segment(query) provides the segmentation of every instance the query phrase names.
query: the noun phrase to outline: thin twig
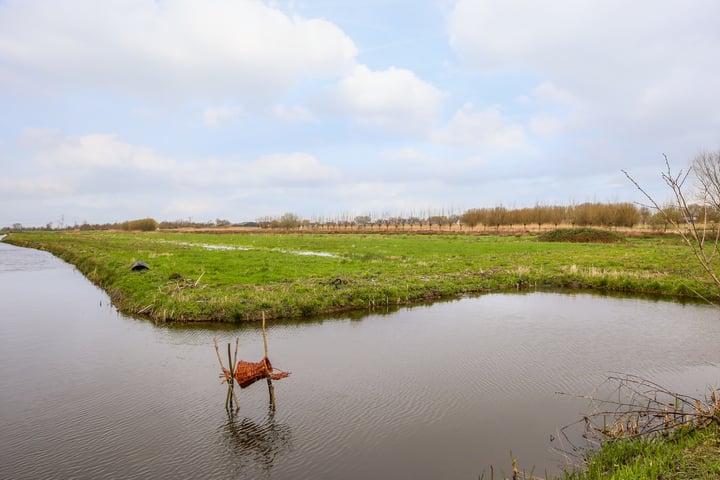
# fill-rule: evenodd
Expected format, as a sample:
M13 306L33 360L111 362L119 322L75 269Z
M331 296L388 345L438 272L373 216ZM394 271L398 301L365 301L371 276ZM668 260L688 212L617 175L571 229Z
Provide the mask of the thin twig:
M222 370L226 370L221 359L220 353L219 352L219 348L216 337L213 337L213 340L217 357Z

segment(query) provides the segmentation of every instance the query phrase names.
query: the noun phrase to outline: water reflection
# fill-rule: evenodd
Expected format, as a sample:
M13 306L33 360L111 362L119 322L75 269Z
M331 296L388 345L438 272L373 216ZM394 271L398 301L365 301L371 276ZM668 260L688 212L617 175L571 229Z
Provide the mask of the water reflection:
M230 466L236 475L246 474L250 471L263 471L268 479L274 464L281 457L292 451L292 431L289 425L277 421L273 409L269 407L266 417L259 421L246 417L234 412L228 412L227 421L218 429L231 462Z

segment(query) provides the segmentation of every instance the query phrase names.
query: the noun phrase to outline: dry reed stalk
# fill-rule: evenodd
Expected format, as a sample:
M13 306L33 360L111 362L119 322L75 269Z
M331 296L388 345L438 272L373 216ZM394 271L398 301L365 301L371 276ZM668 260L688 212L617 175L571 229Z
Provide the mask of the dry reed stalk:
M704 400L674 392L653 381L631 374L609 376L605 383L616 385L611 397L604 399L582 396L590 401L594 411L586 415L581 419L560 429L560 434L570 446L571 451L563 448L557 450L568 458L575 457L586 449L576 446L567 434L575 427L582 427L581 436L591 449L599 447L605 442L619 439L652 438L658 435L664 435L681 430L703 428L712 424L720 424L720 399L715 389L711 389Z
M153 305L151 303L143 308L137 311L138 314L144 314L152 310Z

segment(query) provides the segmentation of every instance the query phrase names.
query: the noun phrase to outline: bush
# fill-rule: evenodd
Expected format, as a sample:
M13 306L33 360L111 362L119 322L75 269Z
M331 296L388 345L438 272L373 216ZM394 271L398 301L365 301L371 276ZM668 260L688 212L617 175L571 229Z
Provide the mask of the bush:
M598 229L586 228L577 228L573 229L557 229L549 231L539 236L536 240L546 242L566 242L589 243L616 243L624 241L624 237L613 232Z
M120 224L120 229L128 231L155 231L158 227L158 223L154 219L150 218L141 219L133 220L126 221Z

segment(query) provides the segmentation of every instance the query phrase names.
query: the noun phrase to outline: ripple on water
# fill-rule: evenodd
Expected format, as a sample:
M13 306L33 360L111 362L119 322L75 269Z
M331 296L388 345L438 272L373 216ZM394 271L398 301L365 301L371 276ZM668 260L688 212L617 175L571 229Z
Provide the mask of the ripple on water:
M69 266L49 253L31 249L17 247L0 242L0 256L2 257L0 263L0 273L27 272L34 272L53 269L66 268Z

